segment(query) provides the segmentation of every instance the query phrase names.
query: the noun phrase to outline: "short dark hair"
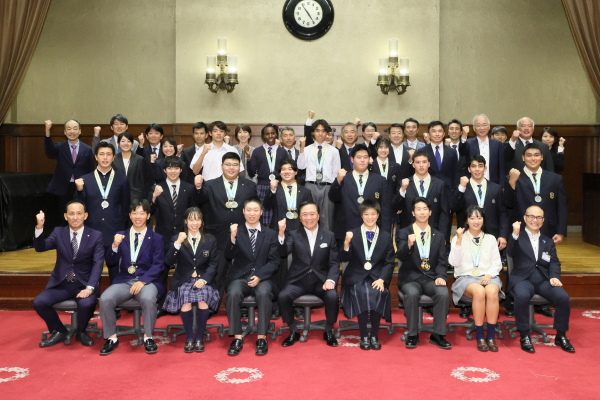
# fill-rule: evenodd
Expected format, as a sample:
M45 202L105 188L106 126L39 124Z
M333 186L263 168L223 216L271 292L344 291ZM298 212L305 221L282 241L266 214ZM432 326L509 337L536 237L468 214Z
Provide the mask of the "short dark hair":
M209 126L208 132L210 132L216 127L221 130L226 131L224 132L229 132L229 129L228 129L226 124L222 121L213 121Z
M251 196L244 201L243 206L244 210L248 204L253 202L259 204L261 210L263 209L263 205L262 202L258 196Z
M98 155L99 150L102 148L110 148L112 151L113 157L115 154L115 148L112 144L105 141L100 141L94 150L96 156L97 155Z
M404 122L404 126L406 126L407 122L412 122L416 123L418 129L420 126L420 125L418 121L416 119L412 118L407 118Z
M468 220L468 219L472 214L476 213L480 214L483 219L483 222L481 230L485 233L488 233L486 227L486 219L483 207L479 207L478 205L471 205L467 208L466 213L466 215L464 227L465 230L469 229Z
M452 124L458 124L460 127L461 132L463 128L463 125L461 121L457 119L452 119L449 123L448 121L447 127L448 127Z
M391 130L391 128L398 127L402 129L404 131L405 128L403 124L401 123L393 123L388 130L389 133Z
M195 123L192 128L192 133L197 129L203 129L206 131L204 132L208 132L208 128L206 124L205 123L200 121Z
M183 162L180 157L174 155L172 156L168 156L164 158L163 164L163 168L166 169L169 167L177 167L181 169L183 169Z
M381 215L381 208L380 203L376 201L371 199L368 199L359 205L359 214L362 216L366 211L370 209L375 209L379 215L380 213Z
M429 156L426 151L422 150L418 150L416 151L415 151L412 158L414 163L414 161L415 159L420 156L426 157L428 161L430 161Z
M503 126L495 126L491 131L491 135L493 135L499 132L501 133L505 133L503 134L508 135L507 129Z
M149 131L153 129L161 134L161 136L164 136L164 132L162 127L158 124L156 123L150 123L145 129L145 132L146 136L149 132Z
M524 151L523 149L523 154L528 150L533 149L538 149L543 156L543 152L542 149L537 143L533 142L525 146Z
M297 172L298 170L297 163L291 158L287 157L287 158L281 160L278 165L278 172L281 173L281 170L283 166L289 164L292 168L293 170Z
M228 159L234 159L238 161L239 162L241 162L241 159L238 153L236 152L228 152L224 154L222 158L222 163L223 163Z
M429 201L424 197L419 196L412 200L412 208L414 212L416 204L421 203L425 203L428 209L432 209L431 208Z
M318 215L319 213L320 215L320 208L318 204L312 201L303 201L298 208L298 213L301 214L302 210L305 206L312 205L313 205L316 207Z
M385 137L380 136L376 141L375 144L375 149L377 149L380 147L384 146L389 148L391 147L391 143L389 139Z
M279 131L279 127L276 125L272 123L267 123L261 130L261 138L264 142L264 138L265 130L268 128L274 128L275 130L276 135L278 136Z
M238 134L241 130L246 131L250 134L250 137L252 134L251 127L247 124L240 124L235 128L234 133L234 135L235 139L239 141L238 136Z
M437 121L431 121L428 125L427 131L428 129L428 131L432 128L436 126L441 126L443 130L445 130L445 126L441 121Z
M373 127L377 132L377 126L372 122L367 122L363 124L361 129L363 133L368 126Z
M110 119L110 123L111 127L113 125L115 120L119 121L127 125L128 125L128 119L124 116L121 114L116 114Z
M475 162L479 163L483 163L484 167L486 164L486 159L481 155L474 155L470 158L469 162L469 166L470 168L471 163Z
M139 207L141 206L145 212L149 214L151 209L149 201L146 199L133 199L129 207L129 213L133 212L134 211Z
M160 145L161 151L164 144L167 143L171 144L174 147L175 151L175 155L177 152L177 143L173 137L164 137L161 141Z
M120 134L119 135L117 140L117 144L119 144L122 138L124 137L129 140L132 144L134 143L134 139L132 135L128 132L124 132Z
M350 155L353 159L358 151L366 151L368 156L370 153L368 147L364 144L361 143L359 144L354 145L350 151Z
M322 125L327 133L331 133L332 132L332 128L331 127L327 122L326 120L322 119L318 119L314 121L311 127L311 132L314 132L316 128L320 125Z
M65 209L65 213L69 212L68 211L68 207L72 204L81 204L83 206L84 210L85 213L86 211L86 207L84 203L78 200L70 200L66 205Z
M557 150L558 146L559 138L560 138L558 133L554 128L550 127L545 127L540 135L540 141L545 133L548 133L554 137L554 142L552 146L552 150Z

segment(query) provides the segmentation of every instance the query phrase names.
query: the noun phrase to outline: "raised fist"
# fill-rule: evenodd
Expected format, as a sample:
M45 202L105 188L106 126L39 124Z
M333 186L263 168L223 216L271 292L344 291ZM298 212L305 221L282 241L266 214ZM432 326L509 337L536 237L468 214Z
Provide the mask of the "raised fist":
M279 184L279 181L275 179L270 181L270 189L273 191L275 191L277 188Z
M460 186L464 187L466 188L469 182L469 178L465 176L462 176L460 179Z
M459 239L461 239L464 233L464 228L461 227L456 230L456 233Z
M409 161L412 161L412 157L415 151L414 149L411 149L407 150L407 151L409 155Z
M313 119L315 114L315 112L311 110L309 110L308 113L308 117L309 119Z
M40 212L36 215L36 219L37 225L36 223L36 228L40 229L43 228L45 221L45 216L44 212L40 210Z
M563 146L564 148L564 144L566 140L564 137L560 137L559 140L558 144L560 145L558 146Z
M343 146L343 141L339 139L337 141L336 139L335 146L338 150L339 149Z
M449 138L445 138L444 143L446 146L450 146L451 144L451 139Z
M142 132L138 137L139 146L142 147L144 146L144 140L145 142L144 135Z
M361 122L360 117L359 119L358 117L354 119L354 125L358 126L357 127L361 125Z
M236 238L238 229L238 224L231 224L230 227L231 238L233 239Z
M462 129L462 136L465 140L467 138L470 130L469 126L465 125L464 125Z
M413 234L409 234L407 238L408 240L408 247L410 248L414 245L416 238L417 237Z
M521 133L519 130L514 130L512 136L510 140L514 142L520 137Z
M286 229L286 218L281 219L283 220L278 221L279 232L280 236L283 236Z
M349 244L351 241L353 237L353 232L348 231L347 233L346 231L345 242L347 244Z
M115 248L118 247L121 243L122 241L125 237L125 235L119 234L115 234L114 239L113 246L111 246Z
M202 186L203 182L204 179L202 175L196 175L194 179L194 183L196 188L198 189Z
M423 139L426 144L429 144L430 142L429 134L428 132L424 132L423 135Z
M94 129L94 136L100 136L101 128L100 126L95 126Z
M178 237L175 243L180 244L181 244L186 240L187 236L188 235L184 232L180 232L178 235Z
M512 168L509 172L509 181L515 182L519 179L520 175L520 171L518 169Z
M156 185L153 194L153 199L155 199L164 192L162 186L158 185Z
M402 187L401 185L402 191L406 191L408 187L410 182L409 178L404 178L402 181Z
M244 147L244 151L247 156L250 156L250 147L251 146L247 145Z
M304 148L306 144L306 137L301 137L300 139L299 137L299 142L300 148Z
M372 136L372 140L377 140L379 138L380 134L379 132L374 132Z
M151 163L155 163L156 159L157 161L158 156L154 153L150 155L150 161Z
M519 235L520 231L521 222L519 221L517 221L512 224L513 230L513 234L518 235Z
M341 183L345 176L346 176L347 172L346 170L342 168L343 169L338 170L337 177L338 183L342 184Z
M184 147L184 144L178 144L177 147L177 155L180 155Z
M224 138L224 142L227 144L231 143L230 142L230 137L229 135L225 135Z
M45 133L47 137L50 137L51 129L52 125L52 121L50 120L46 120L45 122L44 120L45 128Z
M275 144L278 146L280 146L281 142L279 139L276 139Z
M212 146L211 144L205 144L203 150L203 154L205 154L209 152Z
M76 182L74 182L78 191L82 191L84 187L84 182L83 178L79 178L74 181Z

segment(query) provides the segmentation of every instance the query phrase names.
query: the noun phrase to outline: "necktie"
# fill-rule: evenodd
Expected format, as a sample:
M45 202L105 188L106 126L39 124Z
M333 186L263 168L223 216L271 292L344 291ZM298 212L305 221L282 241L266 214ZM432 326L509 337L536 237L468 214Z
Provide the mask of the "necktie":
M420 181L420 186L421 194L424 195L424 180L420 180L419 183Z
M482 184L478 184L477 187L478 185L478 195L481 199L482 195L482 188L481 190Z
M453 148L456 152L457 148L457 145L452 145Z
M134 246L134 250L137 250L139 242L139 237L140 233L138 232L135 233Z
M73 258L75 258L78 252L78 251L77 232L73 232L73 237L71 241L71 244L73 252Z
M115 143L116 152L117 154L120 153L121 150L119 146L118 147L118 143L116 139L116 138L114 139Z
M477 244L479 243L479 239L481 238L478 237L474 237L473 239L476 245Z
M289 191L289 194L292 195L292 191L293 187L292 185L288 185L287 187Z
M353 164L351 155L349 153L348 158L351 170L352 168L353 170Z
M530 141L526 141L525 144L526 145L530 144Z
M250 240L253 254L255 253L256 237L256 235L257 229L249 229L250 233Z
M361 185L362 187L363 181L363 175L359 175L359 185Z
M442 162L441 155L439 151L439 145L435 145L436 149L435 156L438 167L438 170L441 170L441 166Z
M289 158L292 159L293 159L293 157L292 153L290 149L286 150L288 151Z
M158 156L158 152L157 149L159 148L155 147L152 147L152 153Z
M272 147L268 147L268 150L269 158L272 158Z
M197 238L192 238L193 249L194 248L196 248L196 242Z
M72 160L74 164L76 162L77 154L77 145L71 145L72 149Z
M318 147L318 152L317 156L319 164L321 162L322 154L322 147L320 144Z
M374 237L375 233L374 231L367 231L366 234L367 240L370 242L372 242Z
M425 237L426 231L423 231L419 234L421 234L421 240L424 245L425 243Z
M384 163L382 164L383 172L386 172L386 169L387 163Z
M537 173L532 173L532 176L535 184L536 183L537 185L537 179L536 177Z
M177 199L178 197L176 189L176 185L172 185L173 190L172 194L173 204L175 207L177 204Z

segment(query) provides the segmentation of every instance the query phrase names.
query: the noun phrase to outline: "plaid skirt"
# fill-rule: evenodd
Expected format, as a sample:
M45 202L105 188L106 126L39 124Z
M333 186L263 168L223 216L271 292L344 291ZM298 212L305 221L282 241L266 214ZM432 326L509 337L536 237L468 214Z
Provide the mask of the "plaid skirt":
M170 291L168 292L163 305L163 309L171 313L176 313L181 309L182 305L187 303L206 302L211 311L217 311L217 307L219 302L219 294L217 290L208 285L204 285L203 287L198 289L193 286L198 279L197 277L190 277L188 281L183 284L175 291Z
M345 316L350 319L366 311L375 311L382 315L382 318L389 323L391 322L391 302L389 290L387 288L382 292L372 287L373 280L369 277L362 282L352 286L348 285L343 286L341 292L341 303L343 307Z
M265 197L268 189L269 191L270 189L270 185L268 184L257 184L257 194L261 201L262 202L264 202ZM264 225L268 225L270 222L272 218L272 214L273 214L271 209L267 209L269 210L263 208L262 223Z

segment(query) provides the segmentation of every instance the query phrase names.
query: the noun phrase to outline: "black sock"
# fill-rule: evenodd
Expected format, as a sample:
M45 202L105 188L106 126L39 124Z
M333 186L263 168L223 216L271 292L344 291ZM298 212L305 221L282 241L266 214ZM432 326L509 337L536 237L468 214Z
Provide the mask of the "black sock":
M380 325L381 314L373 310L370 311L371 332L371 336L377 338L378 338L378 334Z
M520 335L521 340L522 339L529 336L529 332L528 330L526 331L519 331Z
M327 322L326 322L325 326L325 330L328 331L333 331L333 324L331 324Z
M186 335L186 341L193 341L193 315L192 310L184 312L180 312L180 315L184 326L184 330Z
M367 324L368 324L368 311L365 311L357 316L358 318L358 324L361 338L368 337L368 334L369 336Z
M496 328L495 324L492 324L488 323L487 326L487 333L486 340L494 340L495 338L495 332Z
M475 325L476 336L476 340L483 340L484 338L483 325L479 326Z
M292 332L298 332L297 325L295 319L291 319L293 320L288 324L291 333Z
M566 331L557 330L557 333L555 338L566 337Z
M196 340L203 340L203 337L207 322L210 313L209 309L199 309L198 308L196 317L197 323Z

